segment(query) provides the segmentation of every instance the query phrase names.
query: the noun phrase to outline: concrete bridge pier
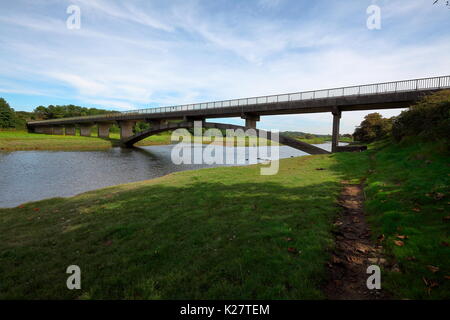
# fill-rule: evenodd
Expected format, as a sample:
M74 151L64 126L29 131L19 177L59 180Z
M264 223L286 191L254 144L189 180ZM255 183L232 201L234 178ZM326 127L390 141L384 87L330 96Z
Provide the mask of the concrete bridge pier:
M73 126L66 126L65 129L65 135L69 135L74 136L76 135L76 128L73 124Z
M52 134L55 135L64 135L64 127L62 126L53 126L52 130Z
M338 152L339 138L339 128L340 124L341 112L338 108L335 108L332 112L333 116L333 120L332 139L332 153Z
M110 131L110 127L113 125L111 123L103 122L101 123L97 123L98 131L98 137L101 138L109 138Z
M90 137L91 136L92 128L92 124L80 124L80 136Z
M245 128L247 128L256 129L256 125L259 120L260 122L260 117L259 115L251 114L245 114L240 117L243 119L245 119Z
M133 136L133 128L136 122L134 121L124 120L126 121L118 121L118 122L120 129L120 139L123 140Z

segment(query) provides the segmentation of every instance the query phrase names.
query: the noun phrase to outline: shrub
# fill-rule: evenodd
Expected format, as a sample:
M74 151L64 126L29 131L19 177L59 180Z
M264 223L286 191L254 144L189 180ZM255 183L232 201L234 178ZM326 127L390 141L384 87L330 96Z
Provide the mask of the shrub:
M424 97L424 98L414 105L408 110L401 113L394 121L392 131L392 135L395 140L400 141L408 137L417 137L424 138L436 141L439 140L450 141L450 90L445 90Z
M370 143L377 140L381 139L388 135L391 131L392 127L392 119L383 118L381 114L377 113L372 113L367 115L361 123L359 127L357 127L353 135L355 141Z
M14 109L11 108L5 99L1 98L0 99L0 128L14 128L16 124L16 118L14 113Z

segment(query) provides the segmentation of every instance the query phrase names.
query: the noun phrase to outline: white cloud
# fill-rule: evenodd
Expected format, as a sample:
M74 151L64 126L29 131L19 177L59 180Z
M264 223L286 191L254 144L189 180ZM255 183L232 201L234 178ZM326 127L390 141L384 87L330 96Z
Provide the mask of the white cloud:
M389 34L389 26L383 25L382 33L374 33L365 29L365 10L361 11L361 21L352 16L354 23L347 26L340 20L354 8L348 4L310 20L300 12L296 18L273 19L261 14L249 14L241 17L226 11L207 12L206 6L199 2L171 2L162 7L156 2L125 2L77 0L82 12L82 28L76 31L66 30L64 9L61 14L38 10L40 4L34 3L36 10L26 13L18 12L0 17L0 43L4 44L0 50L1 88L11 90L22 80L20 89L16 88L17 92L40 92L37 86L47 85L53 97L62 97L109 108L140 108L154 104L170 105L290 92L446 74L450 74L450 61L442 56L450 50L449 36L444 33L421 39L418 32L428 27L406 19L402 25L408 32L397 34ZM328 134L332 117L328 114L310 114L262 118L261 125L275 129L308 131ZM386 8L386 19L391 19L388 12L395 13L397 20L414 11L420 0L402 7L398 1ZM343 114L342 132L351 132L368 112ZM259 6L283 5L278 1L260 1ZM382 111L386 114L399 111Z

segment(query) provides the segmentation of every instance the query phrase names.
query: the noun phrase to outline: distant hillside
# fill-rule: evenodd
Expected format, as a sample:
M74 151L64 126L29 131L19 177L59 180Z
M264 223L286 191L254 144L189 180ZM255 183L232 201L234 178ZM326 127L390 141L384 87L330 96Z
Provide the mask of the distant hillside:
M281 132L283 135L296 139L311 143L321 143L332 140L332 136L330 135L314 134L302 132L292 131ZM339 140L345 142L351 142L353 139L351 134L343 134L345 135L340 135Z

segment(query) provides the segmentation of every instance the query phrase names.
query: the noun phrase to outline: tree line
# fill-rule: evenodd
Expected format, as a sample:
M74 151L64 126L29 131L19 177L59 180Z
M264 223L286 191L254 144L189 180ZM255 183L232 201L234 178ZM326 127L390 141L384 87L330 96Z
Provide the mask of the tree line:
M42 120L66 118L71 117L86 116L99 115L109 113L115 113L116 111L93 108L89 108L73 105L61 105L37 106L32 112L20 111L15 111L4 98L0 98L0 128L24 129L26 126L26 122L30 120Z
M373 142L387 137L391 137L397 141L401 141L410 137L434 141L439 140L446 142L450 142L450 90L444 90L430 95L426 96L396 117L384 118L378 113L372 113L366 116L359 127L357 127L353 135L355 141L366 143Z
M391 136L398 141L411 136L418 136L433 140L440 139L450 140L450 90L444 90L425 97L406 111L403 111L398 117L384 118L380 113L374 113L368 114L356 129L353 135L353 140L364 143L370 143ZM27 120L42 120L81 116L87 116L118 112L94 108L89 108L72 105L49 105L48 107L42 106L35 108L33 112L15 111L4 98L0 98L0 128L8 128L25 129ZM300 132L283 132L291 137L311 139L317 137L331 139L331 135L316 135ZM145 130L149 128L149 123L142 122L137 124L134 130L139 131ZM350 134L340 136L351 138Z

